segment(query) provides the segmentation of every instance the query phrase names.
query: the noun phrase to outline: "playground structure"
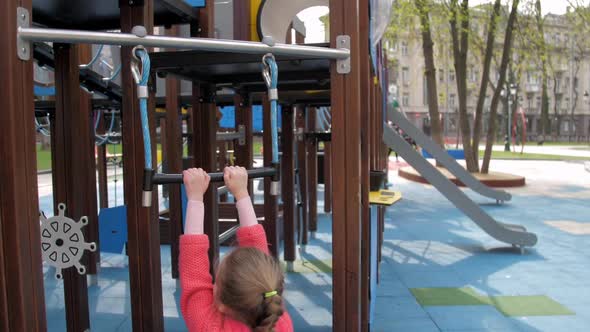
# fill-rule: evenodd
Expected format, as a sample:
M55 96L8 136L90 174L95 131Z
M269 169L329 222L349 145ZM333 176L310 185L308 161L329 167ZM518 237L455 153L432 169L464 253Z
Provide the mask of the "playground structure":
M2 330L45 331L45 321L40 242L30 240L40 238L35 175L35 127L31 110L50 117L55 205L62 202L68 207L67 216L75 221L86 215L89 223L84 229L86 240L98 244L96 253L86 254L82 261L91 276L99 272L99 251L94 148L96 137L93 128L99 110L114 110L111 115L120 117L124 185L133 329L139 331L162 331L162 300L159 263L160 225L155 195L142 197L144 177L144 139L140 123L137 90L131 71L132 46L167 48L167 52L151 52L152 72L166 76L165 98L153 98L155 85L148 90L149 136L154 141L157 118L164 122L164 156L168 174L179 174L183 167L180 106L191 105L190 112L184 119L190 128L186 135L190 158L184 162L215 172L218 168L217 137L238 142L234 134L217 135L216 107L233 103L236 108L236 129L243 125L243 147L234 142L235 163L252 169L252 138L251 105L260 102L265 110L263 139L265 148L272 146L270 108L260 70L261 56L267 53L275 55L279 71L279 101L282 105L282 180L282 190L281 205L285 260L295 260L296 196L302 196L305 225L313 232L317 219L308 211L314 209L317 159L311 162L305 155L295 158L295 148L316 156L318 141L325 140L325 163L337 163L341 167L325 170L324 177L329 184L329 172L336 179L331 190L334 214L334 251L342 254L334 256L334 329L339 330L368 326L368 279L359 276L369 274L368 266L360 266L370 251L362 252L360 243L370 236L361 220L370 218L368 199L369 169L382 170L385 166L384 149L378 138L381 119L381 85L373 85L375 75L384 83L382 68L371 68L369 58L369 1L331 2L331 45L295 46L267 43L218 41L214 40L214 1L207 1L198 9L181 0L158 1L69 3L66 11L59 1L9 1L2 4L2 13L8 13L2 25L7 32L0 42L4 49L0 62L9 83L2 93L2 107L7 110L7 125L10 129L0 148L11 160L3 164L2 225L1 302ZM87 277L69 269L63 269L67 331L83 331L89 328ZM77 43L113 44L121 46L120 84L96 74L88 64L93 57L90 46ZM44 100L33 105L32 59L55 71L55 102ZM217 256L220 234L218 216L233 203L218 203L219 192L214 184L205 199L207 207L205 230L212 242L211 256ZM279 204L270 178L265 183L264 225L269 235L273 254L278 254L279 242L278 220ZM332 134L295 131L314 121L305 113L309 106L332 106ZM168 187L170 199L168 217L174 257L181 228L181 188L175 184ZM234 2L234 40L251 40L250 2ZM100 206L105 207L105 148L99 145L98 154ZM191 96L181 96L178 77L190 79L193 83ZM174 24L189 24L192 38L171 36L179 33ZM264 150L265 167L277 168L271 148ZM183 74L174 70L201 66L212 75L206 76L197 70ZM153 26L166 26L167 36L151 36ZM104 139L107 121L104 117L95 130ZM165 106L166 116L154 114L155 105ZM295 178L306 189L295 195ZM121 29L122 33L91 32L91 30ZM230 94L216 93L224 84L232 90ZM145 27L146 35L132 30L136 25ZM300 167L299 176L295 177L295 159ZM106 97L94 98L83 90ZM301 231L303 244L308 234ZM215 66L226 71L213 72ZM156 154L152 143L152 160ZM183 64L175 61L184 56ZM365 211L362 216L352 211ZM53 42L52 47L42 41Z
M163 331L160 243L171 244L172 277L178 278L178 242L183 223L182 170L190 166L200 167L211 173L213 182L220 181L223 167L232 162L225 152L234 150L234 164L248 168L251 178L264 178L264 203L254 205L269 238L270 251L291 266L297 258L297 243L305 245L317 227L318 154L323 156L322 178L325 185L325 212L333 212L333 330L368 331L379 266L385 207L369 204L370 173L383 173L387 166L387 143L417 168L428 162L408 150L385 123L387 72L383 50L370 34L371 16L378 8L372 0L297 1L297 6L271 17L279 21L267 26L253 14L290 1L233 1L233 40L215 39L214 1L147 0L124 2L71 2L57 1L4 1L0 7L3 14L0 67L6 74L6 88L0 91L0 105L5 111L7 132L0 144L0 150L9 160L0 165L3 187L0 199L0 317L0 331L41 331L46 330L42 270L35 155L35 121L30 117L50 115L48 132L52 137L52 162L55 212L64 203L68 218L89 221L83 229L85 240L97 246L81 259L88 275L100 274L101 234L110 234L100 230L98 219L98 207L108 212L106 142L116 139L122 142L124 204L114 215L125 216L126 227L112 226L121 231L118 241L125 241L128 255L133 331ZM206 197L205 231L210 241L210 262L218 261L219 246L231 238L237 229L235 210L225 188L212 183ZM456 199L452 201L494 237L519 247L535 245L536 237L520 227L495 222L450 183L442 183ZM67 331L86 331L90 326L87 277L68 267L63 270ZM300 10L319 3L330 6L330 44L302 45L305 31L293 17ZM498 201L508 201L511 195L484 187L430 146L430 140L417 134L394 114L392 119L477 192ZM33 101L33 61L55 71L55 101ZM108 76L98 75L90 65L102 48L93 53L89 44L120 46L121 65ZM253 168L253 105L263 106L263 168ZM234 106L235 131L218 131L218 107ZM158 210L158 185L167 185L168 210ZM163 162L162 171L157 166L157 127ZM164 26L165 35L153 35L154 26ZM120 137L113 133L113 122L120 122ZM182 90L181 79L191 83L188 91ZM287 30L286 37L266 34ZM280 105L281 129L276 121ZM183 154L183 138L189 154ZM59 10L66 3L69 11Z

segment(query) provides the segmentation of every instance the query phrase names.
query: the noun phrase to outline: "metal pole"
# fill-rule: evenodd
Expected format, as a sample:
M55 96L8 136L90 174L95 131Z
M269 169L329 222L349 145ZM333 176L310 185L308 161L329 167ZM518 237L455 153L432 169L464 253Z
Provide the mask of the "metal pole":
M182 174L168 174L158 173L153 176L152 184L161 184L182 183L183 179ZM250 179L266 177L270 177L275 175L277 171L274 167L262 167L249 170L247 170L248 176ZM210 176L210 181L214 183L224 181L223 177L224 173L222 172L216 172L207 174Z
M507 131L505 147L504 151L508 152L510 151L511 133L511 120L512 100L512 96L509 88L507 93L508 97L508 101L507 120Z
M86 43L94 44L132 46L142 45L148 47L172 48L207 51L258 54L262 55L268 53L280 56L316 57L337 60L343 60L350 57L350 51L346 49L296 45L276 43L272 46L259 42L229 40L206 38L188 38L165 36L158 36L148 35L141 37L128 33L118 33L57 29L19 27L17 31L17 37L23 41L36 42Z

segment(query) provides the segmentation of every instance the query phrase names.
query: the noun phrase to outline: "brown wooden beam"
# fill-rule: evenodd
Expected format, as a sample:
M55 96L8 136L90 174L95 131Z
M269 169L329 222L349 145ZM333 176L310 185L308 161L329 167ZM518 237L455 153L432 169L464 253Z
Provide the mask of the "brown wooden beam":
M0 289L0 331L46 331L45 305L40 245L39 218L35 140L35 131L33 115L33 61L22 61L17 58L17 45L15 41L17 22L17 7L25 7L31 15L31 0L9 0L0 2L0 12L5 14L0 23L1 32L0 37L0 70L4 79L0 93L0 108L3 113L3 132L0 141L0 155L4 157L0 165L0 173L3 177L0 195Z
M360 57L360 88L361 136L361 205L362 227L361 257L361 331L365 332L369 330L370 287L371 245L371 215L369 203L369 173L375 157L373 153L371 125L372 115L374 108L371 102L370 93L371 86L374 86L371 75L369 52L370 47L369 36L369 0L359 0L359 7Z
M317 208L317 196L318 174L318 156L317 151L318 143L316 137L308 137L306 141L307 156L306 160L307 184L309 211L309 229L313 235L317 230L317 223L318 219ZM317 110L313 107L308 107L306 113L307 128L311 132L315 131L316 123L316 114Z
M63 44L54 44L55 64L56 107L54 117L51 122L51 131L53 192L54 214L59 214L58 205L63 203L67 206L66 215L75 220L93 213L90 200L96 201L96 194L95 187L88 187L85 178L93 173L94 167L89 168L89 161L92 156L93 138L90 131L91 125L89 107L81 107L81 93L79 85L79 57L77 45ZM64 296L67 330L72 332L77 331L84 331L90 327L87 283L86 275L80 275L75 267L62 271L64 283ZM84 228L85 239L89 232Z
M334 167L333 202L333 328L337 331L359 331L361 327L361 291L361 241L362 237L361 216L361 168L360 105L360 55L367 50L360 42L359 27L359 0L330 0L330 41L332 47L337 47L336 38L340 35L349 35L351 42L351 72L345 75L338 74L336 70L337 63L332 61L331 74L331 86L333 163L339 167Z
M97 179L95 170L96 166L95 153L95 141L93 117L92 106L92 95L84 90L78 88L79 94L79 110L89 118L90 128L89 139L91 143L90 153L90 158L86 159L87 165L86 167L88 176L84 177L86 187L89 188L90 195L87 197L89 205L87 215L89 222L84 229L87 242L95 242L98 249L94 252L87 252L84 264L87 266L87 274L96 275L100 267L100 252L98 212L96 187ZM92 45L86 44L78 45L78 63L88 63L92 57Z
M141 201L144 163L143 138L135 83L130 70L132 47L124 46L121 48L123 97L122 104L122 142L123 146L124 200L127 210L129 270L130 278L132 322L134 331L163 331L163 310L162 297L159 226L157 222L157 213L156 208L144 208ZM153 29L153 0L144 0L143 5L138 5L121 2L120 10L121 32L130 32L135 25L143 25L150 34ZM153 143L155 139L153 108L153 101L148 105L151 122L151 135ZM152 156L156 156L156 145L152 144ZM152 207L157 207L154 193Z
M192 91L192 97L193 119L192 123L193 137L193 145L192 149L193 153L195 167L203 168L205 171L212 172L216 170L216 134L217 130L216 107L214 99L215 86L207 84L201 84L193 82ZM204 232L209 237L210 247L209 252L210 266L210 272L214 277L215 265L218 261L219 251L219 241L218 237L219 233L218 216L217 184L211 183L204 197L204 204L208 213L205 214L204 225ZM210 38L214 37L214 0L207 0L205 8L199 9L199 22L194 22L191 26L191 35L197 37Z
M294 135L294 110L292 106L282 106L282 121L281 144L282 155L281 162L282 171L281 172L281 182L282 186L281 190L283 206L284 242L284 260L290 262L296 261L296 247L297 225L295 217L296 208L295 181L294 144L295 140Z
M193 139L193 149L194 163L195 167L203 168L206 172L213 172L217 169L216 156L216 134L217 130L216 109L213 98L215 87L210 85L193 83L193 132L195 133ZM211 264L211 271L213 276L214 266L218 260L219 250L219 243L218 239L219 231L217 220L218 208L217 191L216 193L217 184L211 183L204 197L204 203L207 213L205 214L204 227L205 234L208 235L210 243L209 256Z
M253 166L253 126L252 107L249 99L247 95L236 94L234 98L236 132L240 126L243 126L245 131L245 141L243 146L234 144L235 165L244 167L250 170ZM253 187L253 181L249 181L248 188L248 192L252 198L254 194Z
M332 167L331 158L332 160L331 142L326 141L324 144L324 168L323 166L324 174L324 212L329 214L332 210Z
M182 173L182 137L181 116L179 100L180 92L180 80L168 76L166 79L166 149L165 159L167 163L169 173ZM179 248L179 238L182 233L182 206L180 186L172 184L168 186L169 200L171 246L172 278L179 278L178 266ZM166 35L171 36L179 36L179 31L178 27L174 26L166 30Z
M250 40L250 19L251 15L250 11L251 7L250 1L233 1L233 40L242 40L246 41Z
M298 213L298 220L300 220L301 229L300 231L301 237L300 242L304 245L308 244L309 222L308 185L306 168L307 156L307 148L304 137L305 130L306 116L304 107L300 106L296 107L295 123L298 135L296 143L297 155L297 162L298 182L300 194L300 199L299 203L301 206L297 209Z
M107 167L106 148L107 144L106 143L97 147L96 150L97 155L96 158L96 164L98 176L99 205L100 209L108 208L108 198ZM97 129L97 133L104 135L105 133L105 126L106 118L102 112L101 112L99 125ZM114 117L114 114L110 115Z
M270 253L277 258L280 244L279 239L280 235L279 234L277 218L278 212L278 195L271 195L271 185L272 179L267 177L268 178L264 178L264 203L265 209L264 216L265 220L263 224L266 232ZM269 100L265 96L263 103L263 161L265 167L273 167L272 161L271 108Z

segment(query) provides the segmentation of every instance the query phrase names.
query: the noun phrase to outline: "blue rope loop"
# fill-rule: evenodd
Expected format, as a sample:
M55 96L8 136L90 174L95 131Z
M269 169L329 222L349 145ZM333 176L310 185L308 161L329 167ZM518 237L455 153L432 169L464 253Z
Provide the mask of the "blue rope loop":
M263 70L263 76L266 82L269 94L271 109L271 128L272 150L272 164L279 164L278 137L278 126L277 122L278 110L278 100L272 97L272 89L276 92L278 84L278 66L273 55L271 53L264 55L263 60L264 69Z
M152 156L151 141L149 123L147 105L147 95L145 96L139 96L140 113L144 145L145 169L148 170L152 170ZM138 88L142 87L146 89L148 84L150 71L150 60L148 52L142 47L135 47L132 51L133 59L141 61L141 72L138 72L137 63L132 63L132 69Z

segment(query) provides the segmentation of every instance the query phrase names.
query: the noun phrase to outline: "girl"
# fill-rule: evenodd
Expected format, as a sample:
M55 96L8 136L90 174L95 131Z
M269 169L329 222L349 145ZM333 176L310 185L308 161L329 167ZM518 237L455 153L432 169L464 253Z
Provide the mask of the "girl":
M284 309L282 298L284 279L281 267L277 260L269 255L265 232L262 226L258 224L247 189L248 175L245 169L240 167L226 167L224 171L225 184L236 199L240 226L237 235L239 246L224 258L217 269L215 285L209 272L209 261L208 257L209 241L207 236L203 234L203 223L204 213L203 196L209 185L209 176L201 169L190 169L183 172L184 182L188 198L184 235L180 239L180 251L179 266L182 291L181 300L181 309L189 331L293 331L291 319Z

